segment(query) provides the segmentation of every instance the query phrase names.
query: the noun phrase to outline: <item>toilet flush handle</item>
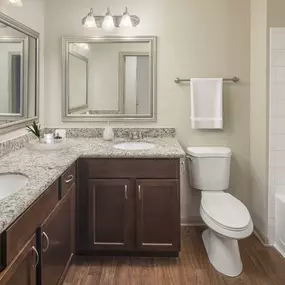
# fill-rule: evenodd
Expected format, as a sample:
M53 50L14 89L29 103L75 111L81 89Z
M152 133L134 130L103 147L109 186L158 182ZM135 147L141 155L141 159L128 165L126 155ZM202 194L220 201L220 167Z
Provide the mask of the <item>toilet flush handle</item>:
M192 161L192 157L190 155L186 155L187 158L191 161Z

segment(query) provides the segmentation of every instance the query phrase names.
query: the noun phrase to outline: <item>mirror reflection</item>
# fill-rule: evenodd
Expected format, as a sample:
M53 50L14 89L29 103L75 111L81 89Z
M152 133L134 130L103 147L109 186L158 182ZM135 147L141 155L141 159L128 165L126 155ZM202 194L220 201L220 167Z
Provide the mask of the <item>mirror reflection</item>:
M139 42L119 42L105 42L103 40L94 42L67 42L68 53L66 65L66 105L68 115L105 118L114 117L132 117L136 118L153 116L153 77L152 46L150 41Z
M4 24L0 23L0 123L1 125L29 118L32 118L36 116L36 65L36 39L32 38L21 32Z

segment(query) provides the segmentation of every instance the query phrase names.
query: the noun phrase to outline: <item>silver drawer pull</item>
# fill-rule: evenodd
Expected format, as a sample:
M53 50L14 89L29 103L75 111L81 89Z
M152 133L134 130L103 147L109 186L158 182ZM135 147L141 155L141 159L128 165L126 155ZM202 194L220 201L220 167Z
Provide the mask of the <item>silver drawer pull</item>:
M42 250L44 251L42 252L46 252L49 248L50 243L48 235L44 232L41 234L45 237L46 241L46 248Z
M65 180L65 183L67 183L71 182L74 178L74 176L73 175L69 175L67 178L67 180Z
M125 185L125 198L127 201L128 197L128 187L129 186Z
M141 185L139 185L138 188L138 192L139 200L141 200Z
M33 266L33 268L37 267L37 266L39 262L39 255L37 250L33 245L32 250L32 252L33 250L36 255L36 262Z

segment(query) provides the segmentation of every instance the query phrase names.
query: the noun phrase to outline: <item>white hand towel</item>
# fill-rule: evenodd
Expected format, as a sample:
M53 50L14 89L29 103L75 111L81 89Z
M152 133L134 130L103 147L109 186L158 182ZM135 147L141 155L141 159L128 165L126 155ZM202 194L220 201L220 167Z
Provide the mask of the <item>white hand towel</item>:
M223 78L204 78L206 79L199 78L191 79L191 123L193 129L223 129Z

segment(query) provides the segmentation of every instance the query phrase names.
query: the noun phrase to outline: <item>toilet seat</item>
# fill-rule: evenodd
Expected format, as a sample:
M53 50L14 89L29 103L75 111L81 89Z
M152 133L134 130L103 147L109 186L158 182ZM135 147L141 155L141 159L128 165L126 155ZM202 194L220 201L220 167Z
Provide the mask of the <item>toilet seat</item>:
M220 191L218 192L202 192L202 197L200 209L200 213L202 218L207 225L218 233L219 233L228 237L240 239L246 237L251 234L253 229L253 224L249 212L243 203L231 195L224 192Z
M220 191L222 192L208 193L202 192L201 206L206 214L214 221L219 225L227 229L236 230L242 230L246 228L250 222L251 218L249 212L243 203L230 194Z

